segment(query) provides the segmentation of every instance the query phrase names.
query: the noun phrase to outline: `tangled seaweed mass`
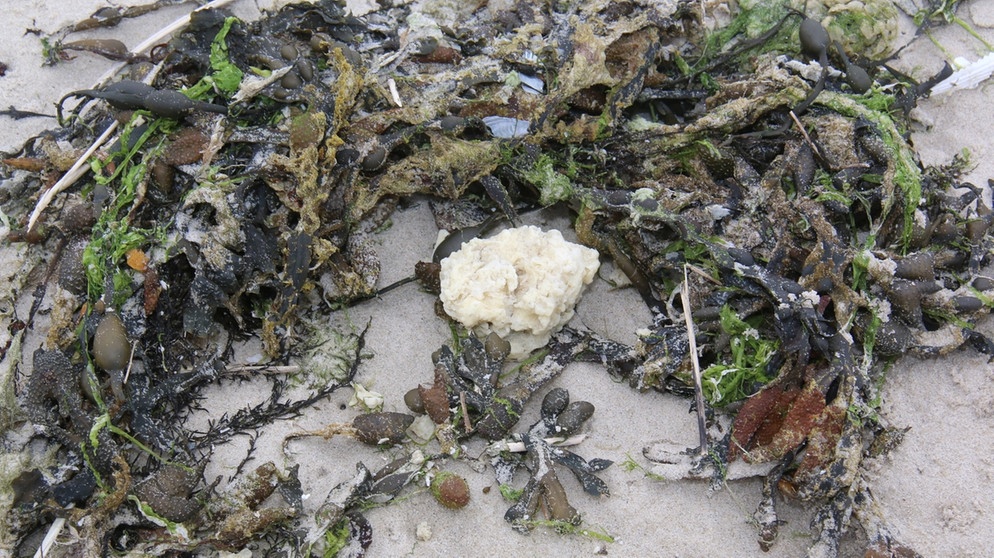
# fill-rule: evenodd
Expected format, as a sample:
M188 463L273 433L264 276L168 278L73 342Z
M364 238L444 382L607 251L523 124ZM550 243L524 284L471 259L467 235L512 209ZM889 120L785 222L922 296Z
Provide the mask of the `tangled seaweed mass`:
M44 247L55 256L18 287L30 304L1 353L12 371L44 301L49 328L21 364L22 382L8 372L0 425L7 446L24 455L5 514L1 545L19 555L32 552L53 521L68 520L75 532L47 555L172 554L189 551L254 549L267 555L363 555L375 535L363 511L428 483L441 503L457 509L471 501L465 480L438 469L441 462L466 458L462 444L476 435L487 441L485 459L510 503L504 519L522 533L547 525L572 533L583 520L559 477L568 470L593 497L611 492L598 475L613 462L568 451L596 407L556 387L543 396L540 419L528 428L518 424L527 403L575 360L594 361L635 389L693 396L698 363L707 441L705 448L647 447L644 455L674 478L707 478L717 490L745 463L763 466L764 487L755 517L762 549L776 546L783 498L801 500L816 509L811 556L837 556L840 538L857 522L867 532L867 556L912 556L881 516L862 470L863 459L890 450L902 434L877 416L883 367L898 354L943 355L965 344L994 355L994 344L972 327L994 304L994 279L983 273L991 258L993 213L975 186L957 181L964 162L922 169L906 140L906 114L929 88L863 57L895 33L884 22L861 28L843 11L822 19L793 11L781 2L757 8L746 1L728 28L705 34L701 2L510 2L506 10L468 2L422 12L404 4L353 18L338 1L291 4L250 23L215 9L198 10L174 39L139 57L106 42L50 40L49 62L64 63L64 50L84 50L128 62L133 78L71 93L58 103L61 126L32 139L5 163L0 202L19 227L10 240ZM296 467L239 465L234 486L221 491L203 475L215 447L296 415L353 384L361 367L366 331L318 341L314 318L376 297L380 264L370 239L400 205L430 203L438 227L456 231L434 261L417 265L423 289L437 293L439 260L470 238L545 207L569 212L578 240L621 270L653 314L634 348L569 325L522 363L510 362L511 345L494 332L482 339L453 322L454 341L438 349L405 401L413 414L381 411L382 399L357 385L357 401L371 411L348 422L290 434L282 443L288 456L304 436L348 436L358 443L391 448L392 463L373 473L362 463L311 512ZM249 372L228 365L234 344L259 337L266 360L298 373L267 375L272 392L264 402L191 426L207 386ZM54 198L30 227L27 219L41 193L112 122L121 133L87 161L90 173ZM102 9L91 24L104 27L116 21ZM689 306L674 297L687 277ZM515 494L515 473L528 479Z

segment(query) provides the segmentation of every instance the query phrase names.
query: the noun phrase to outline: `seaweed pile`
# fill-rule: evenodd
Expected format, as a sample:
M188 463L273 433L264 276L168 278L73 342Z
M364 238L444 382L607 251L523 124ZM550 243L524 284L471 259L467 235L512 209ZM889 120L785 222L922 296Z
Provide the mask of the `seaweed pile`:
M837 556L839 539L855 520L867 531L870 556L914 555L892 535L861 473L861 459L887 451L901 436L877 416L883 369L898 354L942 355L967 343L990 355L994 345L972 326L994 303L994 278L988 276L994 215L975 186L958 181L963 159L942 168L922 168L905 138L907 112L929 87L858 55L893 31L882 23L875 36L837 14L822 23L787 6L742 7L730 27L706 34L701 2L584 2L430 3L396 6L353 18L335 1L288 5L251 23L214 9L196 10L185 29L147 56L126 56L131 78L69 95L59 102L61 127L32 139L4 163L2 211L18 220L8 239L23 250L55 254L14 287L10 300L29 301L27 315L4 314L11 335L1 355L13 371L44 300L51 297L47 329L15 394L14 376L8 373L0 425L8 449L32 448L15 478L2 545L29 553L54 519L76 525L74 540L55 549L71 555L244 549L251 541L276 554L362 555L373 534L362 505L390 500L415 481L437 475L433 463L459 457L459 442L480 434L502 487L523 467L531 477L504 518L520 531L551 524L567 531L581 522L556 474L569 469L590 495L610 492L596 474L612 462L581 457L557 444L579 432L595 408L558 388L546 393L538 423L514 433L525 403L575 360L595 360L636 389L695 395L693 368L699 364L707 431L700 449L646 448L646 457L687 478L709 478L717 489L742 461L768 466L757 518L760 546L771 549L780 524L775 505L786 495L816 507L814 556ZM478 232L499 216L513 222L532 209L557 206L570 211L578 238L622 270L655 316L633 348L569 327L524 363L511 368L505 340L460 332L434 354L434 379L405 398L414 415L373 411L348 423L290 436L348 434L364 444L407 447L403 456L375 474L359 462L354 477L333 489L316 513L305 512L297 471L263 463L224 493L201 477L214 447L276 420L290 418L351 383L361 367L363 332L343 340L340 359L321 375L309 366L304 391L275 374L267 402L218 419L201 432L185 425L206 386L243 371L226 367L235 342L256 335L272 365L291 363L307 352L308 319L376 296L380 264L368 238L413 196L431 201L439 228ZM90 172L29 221L34 203L93 139L114 125L121 133L87 161ZM435 261L417 268L426 291L437 285ZM435 497L456 508L463 497L439 489ZM686 280L689 305L676 297ZM105 44L78 47L105 55ZM686 313L697 330L689 339Z

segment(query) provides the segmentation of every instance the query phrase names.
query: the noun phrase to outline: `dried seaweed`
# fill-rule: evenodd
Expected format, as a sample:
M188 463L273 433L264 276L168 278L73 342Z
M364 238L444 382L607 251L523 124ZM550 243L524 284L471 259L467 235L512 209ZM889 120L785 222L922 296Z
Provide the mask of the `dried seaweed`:
M874 413L881 362L898 354L941 355L968 343L984 352L994 347L972 324L994 304L994 283L981 271L991 262L993 211L953 168L922 170L904 136L905 110L928 88L855 56L858 46L839 15L844 40L833 44L813 17L794 17L782 1L765 17L750 8L726 31L702 39L698 3L518 2L502 23L480 5L447 22L397 5L355 19L337 1L289 5L250 24L217 10L197 10L186 28L155 54L156 68L111 43L53 43L53 62L71 48L116 57L148 73L147 84L126 80L69 94L86 99L59 130L26 145L14 160L21 178L5 188L39 188L41 175L71 168L64 146L91 142L95 131L123 128L112 147L75 165L92 173L81 189L68 180L44 196L17 238L60 246L49 272L63 287L45 350L37 353L21 401L37 435L60 447L64 469L50 468L50 483L25 475L10 525L21 540L47 515L71 503L89 525L73 550L92 550L111 535L151 554L193 550L198 544L235 551L263 538L273 547L363 553L373 533L359 506L392 499L430 468L416 451L374 476L360 463L353 478L334 488L314 518L302 518L297 474L263 464L228 494L218 494L192 473L214 446L297 414L351 383L358 371L365 331L359 335L345 377L318 380L296 399L291 379L271 378L269 398L191 432L185 425L205 387L222 379L231 341L257 335L270 362L284 364L307 348L307 317L372 298L381 266L366 236L386 221L401 198L431 197L440 223L456 232L435 252L434 263L502 219L556 204L573 212L578 239L614 261L655 315L633 348L569 327L554 335L547 347L509 373L502 339L469 335L435 353L433 382L412 392L444 457L462 457L459 442L477 434L492 442L500 483L507 484L520 464L532 470L520 498L504 517L521 531L533 528L541 504L560 528L581 521L556 475L566 467L594 497L609 493L597 475L610 461L584 459L547 439L574 435L594 411L592 402L570 402L564 389L547 393L540 420L523 433L511 434L528 402L576 359L596 360L637 389L691 395L691 341L699 346L709 406L737 410L729 433L709 407L707 452L696 455L655 446L645 453L682 477L709 479L714 488L745 470L767 475L756 517L764 550L776 543L778 499L785 495L817 506L813 555L833 555L854 518L868 531L870 553L910 554L879 515L861 470L865 450L890 431ZM350 423L361 442L406 445L414 427L409 416L378 412ZM117 348L135 347L123 378L123 351L107 361L94 307L108 304L120 319ZM129 492L145 516L139 527L112 523ZM105 10L70 30L112 25L133 11ZM11 195L3 212L27 217L26 195ZM690 266L689 304L672 298ZM27 327L47 292L41 279ZM710 54L741 32L740 46ZM421 265L418 278L432 284L431 264ZM683 315L693 318L697 336L689 339ZM259 507L276 490L283 504ZM459 220L442 199L474 218ZM511 444L526 452L524 460L508 455ZM195 492L207 511L188 503ZM309 521L302 536L292 525Z

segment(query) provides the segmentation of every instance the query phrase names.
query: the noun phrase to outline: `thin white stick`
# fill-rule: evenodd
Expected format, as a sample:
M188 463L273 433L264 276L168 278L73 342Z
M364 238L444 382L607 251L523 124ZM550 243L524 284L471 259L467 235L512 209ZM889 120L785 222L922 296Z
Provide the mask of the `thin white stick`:
M28 232L32 229L43 211L49 206L54 197L71 186L89 170L88 163L89 158L101 147L107 142L110 137L119 127L119 123L115 120L107 128L76 161L70 169L48 190L42 196L37 203L30 217L27 228ZM162 69L163 63L159 62L143 80L146 84L150 84Z
M56 196L73 184L89 170L88 160L107 140L118 129L118 124L115 120L91 145L66 173L50 188L44 193L37 203L29 219L27 226L27 231L31 231L42 213Z
M64 526L66 522L65 518L59 517L54 520L40 546L34 555L34 558L43 558L47 556Z
M789 115L811 149L813 154L817 154L819 153L817 148L811 139L809 135L793 110L789 111Z
M686 268L693 272L699 276L703 279L715 284L720 286L724 285L720 281L715 279L705 271L699 267L689 263L685 263Z
M695 389L695 397L697 410L700 439L700 446L699 450L702 455L708 451L708 443L702 383L696 341L695 327L691 316L690 303L688 269L685 264L684 269L684 280L681 290L681 297L687 330L691 359L693 366Z
M513 442L499 441L491 445L492 447L488 449L488 452L492 451L498 453L505 451L517 453L526 452L526 447L524 442ZM586 438L586 434L580 433L567 438L558 437L546 438L543 440L549 444L559 447L563 447L576 445L580 443Z

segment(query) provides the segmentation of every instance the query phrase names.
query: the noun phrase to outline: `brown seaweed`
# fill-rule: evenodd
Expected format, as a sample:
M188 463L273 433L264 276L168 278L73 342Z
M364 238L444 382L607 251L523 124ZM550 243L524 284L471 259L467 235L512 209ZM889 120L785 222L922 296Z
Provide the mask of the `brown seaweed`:
M552 204L571 212L580 242L597 249L623 271L655 316L633 348L570 327L555 335L544 352L507 377L501 339L466 336L436 352L431 386L418 387L411 406L428 412L444 457L459 453L458 441L478 434L497 444L522 444L531 475L521 499L504 516L519 530L531 528L542 503L553 521L574 526L580 519L557 475L566 467L594 497L609 493L597 475L610 461L582 458L545 439L576 434L595 411L591 402L570 402L566 390L550 390L542 404L542 419L523 433L512 434L526 405L575 359L597 360L635 387L689 396L692 355L708 370L750 368L729 387L716 375L708 412L737 409L730 433L710 422L709 454L696 456L689 475L719 485L738 458L770 465L756 517L764 550L776 543L778 498L795 497L817 507L815 551L832 554L854 519L869 533L869 553L910 554L879 515L862 472L863 447L885 444L887 428L874 413L881 362L898 354L941 355L967 344L990 354L994 344L973 327L994 301L994 283L980 271L991 262L993 214L976 187L959 181L957 167L922 170L903 135L902 113L929 88L857 57L812 18L787 14L759 36L708 59L695 3L634 9L629 3L521 3L497 21L482 7L428 35L403 27L410 8L397 4L358 20L331 1L288 5L256 22L241 22L218 10L196 11L188 27L151 56L163 66L147 83L123 80L69 93L87 99L63 125L4 161L20 173L4 186L4 214L27 214L22 204L74 161L76 148L121 118L121 136L92 158L86 186L59 194L81 210L40 209L41 225L11 238L68 246L54 272L72 297L59 301L47 347L36 355L20 401L38 436L56 445L64 468L47 467L51 483L26 475L19 496L29 517L15 536L23 539L51 501L100 518L115 514L129 491L151 507L142 526L116 526L116 538L150 553L187 552L199 544L235 551L262 539L322 549L330 530L366 549L373 529L359 511L364 503L391 500L425 472L414 454L373 475L360 463L354 476L333 489L303 536L289 525L301 516L300 480L268 463L245 475L241 487L220 495L178 464L205 460L214 446L304 411L356 378L365 336L360 333L345 376L295 396L293 379L273 379L266 401L213 419L205 430L191 431L185 423L208 384L233 381L225 365L232 341L258 335L268 358L283 365L300 355L304 316L374 297L381 266L367 237L414 196L431 201L440 227L456 231L434 254L435 261L503 219ZM51 61L74 49L116 57L140 69L145 60L112 42L62 41L66 33L107 26L169 1L136 8L106 8L56 36ZM406 445L410 415L377 413L360 416L347 426L365 444ZM800 40L780 60L757 51L796 29ZM690 267L695 270L689 309L669 297ZM157 527L166 522L189 524L192 540L168 539ZM504 453L493 460L503 483L521 462ZM93 307L109 304L121 322L98 327ZM766 357L758 362L742 350L746 337L762 342ZM430 263L417 273L428 289L438 290ZM25 329L46 297L43 280L38 290ZM683 313L698 321L698 336L688 339ZM115 329L109 352L100 329ZM262 505L277 491L283 503ZM895 93L874 89L871 77Z

